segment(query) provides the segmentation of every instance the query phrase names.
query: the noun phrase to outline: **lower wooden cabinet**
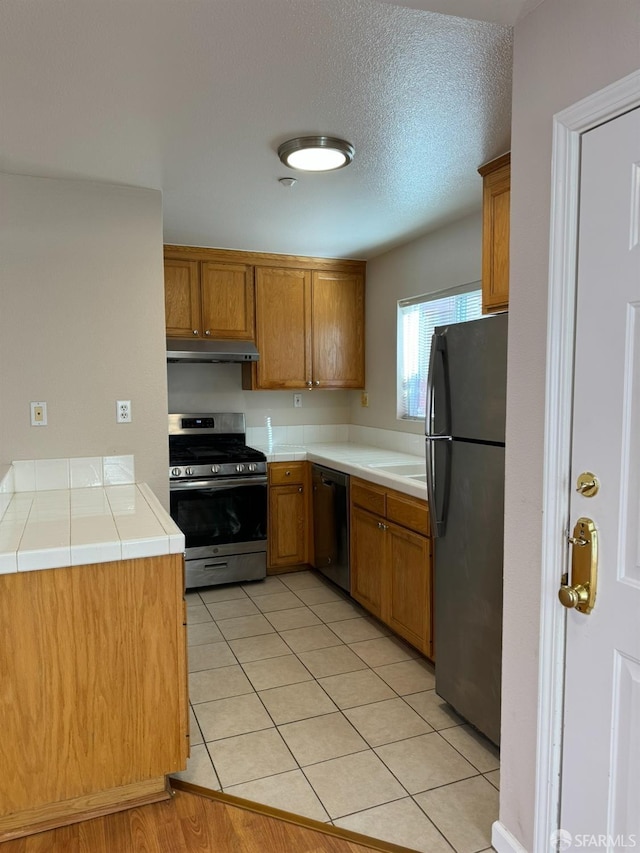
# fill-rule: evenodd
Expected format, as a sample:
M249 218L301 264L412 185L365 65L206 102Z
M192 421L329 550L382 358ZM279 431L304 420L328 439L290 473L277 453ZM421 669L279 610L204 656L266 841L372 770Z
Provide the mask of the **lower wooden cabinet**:
M388 579L387 577L388 605L384 619L392 629L426 654L431 656L431 554L430 539L424 536L394 524L388 523L386 533L387 539Z
M269 474L268 527L268 573L273 574L300 568L310 561L310 476L309 467L306 462L289 462L285 463L270 463L268 467Z
M122 809L123 804L136 805L170 797L164 775L185 769L188 752L188 707L183 555L171 555L0 575L0 652L2 737L0 743L0 841Z
M427 503L367 482L351 478L351 596L365 608L426 655L433 658L432 627L432 566Z
M380 517L362 509L356 505L351 508L350 529L350 561L351 595L371 613L377 617L382 618L386 568L385 549L387 537L381 523Z

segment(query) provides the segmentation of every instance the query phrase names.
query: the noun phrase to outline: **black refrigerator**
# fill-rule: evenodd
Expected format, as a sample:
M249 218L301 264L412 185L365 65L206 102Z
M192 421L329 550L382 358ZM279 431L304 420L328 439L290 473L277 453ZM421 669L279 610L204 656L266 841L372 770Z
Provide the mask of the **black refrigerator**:
M466 720L495 743L499 745L501 678L505 433L507 337L507 313L436 328L432 339L427 392L426 436L427 482L434 550L436 692Z

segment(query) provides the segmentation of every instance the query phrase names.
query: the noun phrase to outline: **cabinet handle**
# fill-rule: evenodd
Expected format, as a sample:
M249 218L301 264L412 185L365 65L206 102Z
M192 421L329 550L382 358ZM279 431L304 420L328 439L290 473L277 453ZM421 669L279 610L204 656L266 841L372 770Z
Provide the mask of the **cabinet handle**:
M306 382L306 386L308 387L312 387L313 383L310 380Z
M315 386L319 386L320 385L320 381L319 380L315 380L315 382L313 383Z
M381 522L378 522L377 524L378 528L382 530L387 530L389 526Z
M211 335L211 332L208 328L205 332L206 337Z
M286 470L285 472L285 476L290 476L291 472L290 470Z
M298 489L298 492L301 493L303 492L303 488L301 485Z
M199 331L195 329L193 331L193 335L196 336L199 334Z

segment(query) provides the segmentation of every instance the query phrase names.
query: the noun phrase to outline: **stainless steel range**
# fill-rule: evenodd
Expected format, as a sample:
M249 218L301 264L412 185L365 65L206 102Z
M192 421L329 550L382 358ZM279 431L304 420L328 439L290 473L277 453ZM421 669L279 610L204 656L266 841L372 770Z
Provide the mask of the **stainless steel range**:
M190 588L265 578L266 572L267 518L267 489L266 458L264 454L246 445L245 418L241 413L169 414L170 510L171 515L186 537L186 589Z

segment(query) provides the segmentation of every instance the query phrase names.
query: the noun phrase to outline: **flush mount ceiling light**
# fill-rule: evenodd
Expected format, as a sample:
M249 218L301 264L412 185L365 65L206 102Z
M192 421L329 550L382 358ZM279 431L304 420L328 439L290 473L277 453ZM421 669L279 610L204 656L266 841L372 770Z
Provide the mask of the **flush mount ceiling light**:
M310 136L294 138L283 143L278 149L278 156L283 164L294 169L306 171L327 171L339 169L349 164L353 159L355 151L353 144L341 139L324 136Z

